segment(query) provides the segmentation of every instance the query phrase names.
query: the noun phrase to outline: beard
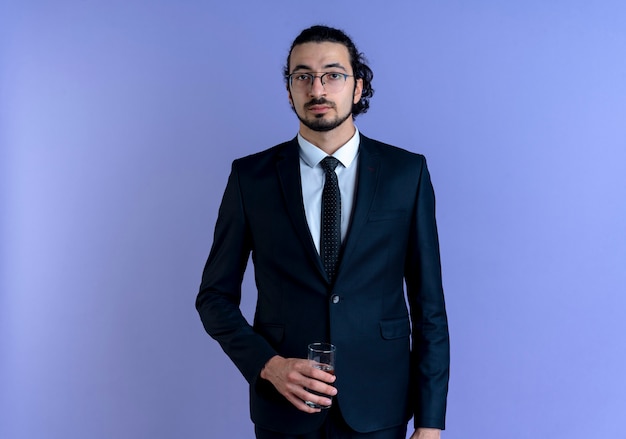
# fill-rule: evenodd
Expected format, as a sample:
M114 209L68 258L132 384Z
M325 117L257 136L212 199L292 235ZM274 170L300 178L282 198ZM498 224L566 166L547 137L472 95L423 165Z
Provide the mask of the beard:
M316 115L313 119L306 119L297 112L292 105L292 108L303 125L314 131L321 132L327 132L336 128L345 122L352 115L351 110L344 115L338 115L333 119L325 119L323 114ZM336 108L335 104L323 98L318 99L313 99L305 105L305 108L315 105L328 105L334 108Z

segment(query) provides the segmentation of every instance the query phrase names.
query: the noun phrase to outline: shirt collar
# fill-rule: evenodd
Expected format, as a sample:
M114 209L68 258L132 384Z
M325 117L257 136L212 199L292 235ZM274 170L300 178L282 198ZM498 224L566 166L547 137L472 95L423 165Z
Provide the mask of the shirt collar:
M355 125L355 134L331 156L335 157L342 165L347 168L351 165L357 156L360 142L360 136L358 128ZM300 156L307 165L312 168L319 164L324 158L328 156L325 152L305 139L298 133L297 137L300 149Z

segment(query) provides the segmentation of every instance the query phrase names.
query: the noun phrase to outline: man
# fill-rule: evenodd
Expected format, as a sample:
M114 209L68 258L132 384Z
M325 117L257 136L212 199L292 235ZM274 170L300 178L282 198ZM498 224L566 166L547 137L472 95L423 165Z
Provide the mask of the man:
M444 427L449 365L449 342L441 275L433 190L424 157L365 137L354 126L354 117L368 109L373 74L351 40L340 30L317 25L303 31L292 44L285 71L289 101L300 122L298 137L268 150L234 161L217 219L213 245L204 271L196 306L207 332L216 339L250 384L250 408L258 439L319 439L324 438L405 439L407 421L413 416L416 429L411 439L437 439ZM254 262L258 299L253 327L240 313L241 282L250 252ZM311 366L305 355L308 343L329 341L336 346L335 376ZM303 401L326 406L333 404L329 410L315 409ZM405 303L404 283L410 311Z

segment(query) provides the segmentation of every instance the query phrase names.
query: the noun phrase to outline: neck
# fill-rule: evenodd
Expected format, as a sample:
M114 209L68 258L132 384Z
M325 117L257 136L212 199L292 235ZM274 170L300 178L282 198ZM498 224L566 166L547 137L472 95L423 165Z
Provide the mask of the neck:
M299 132L306 140L322 150L330 156L342 146L349 141L351 137L355 134L356 129L352 118L348 118L344 123L332 130L323 132L324 131L316 131L312 130L301 123Z

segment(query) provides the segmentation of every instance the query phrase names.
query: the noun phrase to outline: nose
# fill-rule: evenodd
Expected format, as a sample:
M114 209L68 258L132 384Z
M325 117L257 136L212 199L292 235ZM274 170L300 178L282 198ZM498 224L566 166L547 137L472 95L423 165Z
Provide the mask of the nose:
M315 76L311 85L310 91L309 94L313 97L315 97L325 95L325 90L322 82L322 78L319 76Z

